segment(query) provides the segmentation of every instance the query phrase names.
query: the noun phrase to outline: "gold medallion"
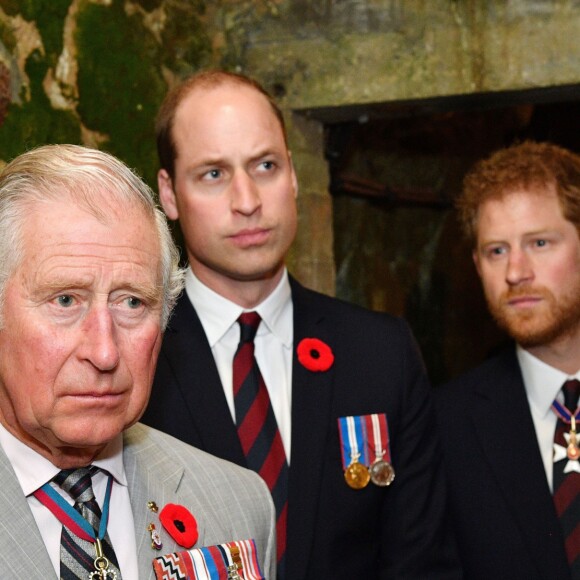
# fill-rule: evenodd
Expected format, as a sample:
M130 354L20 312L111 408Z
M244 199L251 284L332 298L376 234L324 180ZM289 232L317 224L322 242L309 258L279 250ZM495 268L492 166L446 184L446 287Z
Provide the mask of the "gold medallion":
M394 469L390 463L382 459L378 459L372 463L369 469L371 481L376 485L382 487L389 486L393 481L395 477L395 473Z
M567 455L568 459L573 460L578 460L580 456L580 450L578 446L576 430L575 429L576 425L574 417L572 417L572 427L569 434L569 440L567 448Z
M370 475L367 467L357 461L353 461L347 468L344 475L347 484L354 489L362 489L367 486L370 480Z
M580 457L580 450L576 445L570 444L567 447L567 456L569 460L578 460Z

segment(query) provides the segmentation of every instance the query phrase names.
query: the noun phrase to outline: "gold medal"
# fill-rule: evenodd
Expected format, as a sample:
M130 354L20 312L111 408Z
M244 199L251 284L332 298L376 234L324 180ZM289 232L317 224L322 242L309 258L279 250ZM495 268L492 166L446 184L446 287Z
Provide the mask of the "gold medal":
M105 580L117 580L118 577L116 573L113 569L109 569L110 562L104 555L101 542L99 538L95 538L94 546L95 546L96 557L94 561L95 570L88 575L89 580L94 580L98 579Z
M344 475L346 482L352 489L362 489L367 486L370 480L370 475L367 467L355 460L346 468Z
M369 469L371 482L380 487L389 486L393 481L395 477L395 471L390 463L382 459L378 459L372 463Z
M578 446L576 430L576 423L575 418L572 414L571 421L571 426L568 443L567 450L567 455L568 459L573 460L578 460L580 456L580 450Z
M569 460L578 460L580 457L580 450L577 445L570 443L567 447L567 456Z
M571 430L569 436L569 440L567 448L567 455L568 459L573 460L578 460L580 456L580 450L578 446L577 439L575 431Z

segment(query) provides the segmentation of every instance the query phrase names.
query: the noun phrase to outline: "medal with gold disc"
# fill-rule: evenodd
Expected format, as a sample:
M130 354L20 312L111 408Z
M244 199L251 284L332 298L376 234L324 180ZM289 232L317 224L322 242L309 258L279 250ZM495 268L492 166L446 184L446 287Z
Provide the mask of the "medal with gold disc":
M573 460L578 460L580 457L580 450L578 444L576 429L576 418L572 415L570 420L571 425L569 434L567 450L567 455L568 459Z
M364 418L360 416L349 416L347 417L340 417L338 420L341 443L341 451L344 473L344 477L347 485L353 489L358 490L365 488L368 484L370 480L370 474L367 466L368 460L366 433Z
M580 451L579 438L577 432L577 423L580 418L580 406L573 412L556 399L552 404L551 407L560 420L569 425L569 432L562 433L566 443L566 447L554 441L554 450L553 461L556 463L564 459L568 460L563 470L564 474L574 471L580 473Z
M357 457L353 457L353 461L348 466L345 471L344 476L347 484L354 489L362 489L367 486L371 477L368 468L359 462Z

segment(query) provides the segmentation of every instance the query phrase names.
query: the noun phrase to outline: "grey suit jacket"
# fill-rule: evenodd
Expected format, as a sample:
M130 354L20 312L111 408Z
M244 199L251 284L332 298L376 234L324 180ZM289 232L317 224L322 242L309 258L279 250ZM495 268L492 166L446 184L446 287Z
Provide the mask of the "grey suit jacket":
M157 516L147 508L147 501L155 501L160 508L169 503L181 504L188 508L197 520L199 537L196 547L252 538L256 541L259 560L268 580L275 578L275 542L274 509L268 490L261 478L252 472L207 454L142 424L137 424L125 433L123 459L128 482L134 520L139 566L139 580L154 580L152 561L157 556L182 550L162 528ZM0 447L0 576L4 579L53 577L53 568L36 523L10 464ZM149 523L154 523L161 533L164 548L159 552L152 548L150 535L146 528Z

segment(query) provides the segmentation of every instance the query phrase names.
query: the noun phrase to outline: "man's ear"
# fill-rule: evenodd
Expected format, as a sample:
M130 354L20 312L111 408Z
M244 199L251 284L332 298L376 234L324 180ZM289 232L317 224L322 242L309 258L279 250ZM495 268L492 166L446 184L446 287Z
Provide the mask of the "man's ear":
M289 163L290 163L291 177L294 190L294 197L297 198L298 196L298 182L293 163L291 151L288 151Z
M170 220L177 220L179 216L176 202L176 198L171 178L165 169L159 169L157 176L159 199L162 207L165 213Z

